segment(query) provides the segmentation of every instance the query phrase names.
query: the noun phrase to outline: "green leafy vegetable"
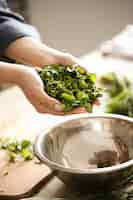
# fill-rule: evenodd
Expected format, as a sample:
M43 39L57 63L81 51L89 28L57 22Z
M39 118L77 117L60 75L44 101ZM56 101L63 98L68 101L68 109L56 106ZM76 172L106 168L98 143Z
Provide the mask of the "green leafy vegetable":
M14 142L9 142L11 143L7 144L7 149L8 151L17 153L18 149L18 145L17 141L12 141Z
M118 78L118 77L115 73L111 72L106 74L101 77L101 82L104 86L105 87L108 94L109 94L110 98L107 103L106 107L106 111L109 113L112 113L124 115L131 117L133 117L133 93L131 85L132 85L130 81L125 77L122 79Z
M14 162L16 159L18 155L22 157L25 160L31 160L35 157L34 156L32 148L32 145L30 141L25 139L20 142L15 139L11 138L0 138L0 149L7 151L8 156L9 156L11 162Z
M11 162L14 162L16 160L17 154L11 151L6 151L8 152L8 156L9 156Z
M21 143L21 149L27 148L31 146L31 142L28 140L23 140Z
M108 73L102 76L101 79L101 83L106 87L107 91L110 96L110 97L114 97L124 90L125 87L126 89L127 85L127 81L126 79L120 80L114 72L109 72L111 73Z
M27 149L23 149L21 152L21 154L25 161L26 160L32 160L34 156L33 157L33 152L30 150L26 148Z
M43 68L38 70L38 72L42 80L43 80L44 86L45 91L51 96L57 99L64 104L64 111L69 111L77 107L85 107L88 112L92 112L92 106L96 99L101 96L101 89L100 89L95 86L96 76L95 74L87 73L85 69L80 66L73 67L72 65L51 64L53 65L48 65Z
M110 100L107 105L107 112L112 113L120 114L125 115L131 117L133 117L133 95L132 91L128 90L124 90L124 91L120 93L120 94L115 97L111 99Z

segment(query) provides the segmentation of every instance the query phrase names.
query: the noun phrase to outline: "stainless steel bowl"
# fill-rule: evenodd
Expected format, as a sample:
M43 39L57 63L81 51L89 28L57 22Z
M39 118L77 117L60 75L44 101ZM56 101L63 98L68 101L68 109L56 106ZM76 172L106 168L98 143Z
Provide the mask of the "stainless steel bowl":
M117 115L105 114L99 115L93 114L82 114L73 117L73 119L67 119L63 122L41 133L37 139L34 146L35 152L39 159L55 171L57 176L65 183L79 190L79 188L82 190L96 190L104 188L110 189L119 187L123 185L127 180L127 179L133 172L133 119L126 117Z

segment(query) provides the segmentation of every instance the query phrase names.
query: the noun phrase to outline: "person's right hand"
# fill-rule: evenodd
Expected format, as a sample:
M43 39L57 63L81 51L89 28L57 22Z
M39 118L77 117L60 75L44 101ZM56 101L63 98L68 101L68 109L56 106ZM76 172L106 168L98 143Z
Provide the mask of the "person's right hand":
M83 108L78 108L74 109L70 112L63 112L63 107L59 101L53 98L46 94L46 93L44 90L43 83L39 76L35 70L35 69L30 68L23 66L19 68L18 84L23 91L25 95L38 112L43 113L51 114L56 115L76 114L77 114L85 112L85 109Z

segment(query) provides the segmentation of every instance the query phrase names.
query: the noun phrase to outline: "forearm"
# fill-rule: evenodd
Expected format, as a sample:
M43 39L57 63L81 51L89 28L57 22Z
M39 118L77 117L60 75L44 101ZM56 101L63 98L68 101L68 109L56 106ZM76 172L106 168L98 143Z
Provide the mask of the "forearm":
M3 62L0 62L0 84L9 84L7 83L14 84L18 84L19 82L19 78L20 70L21 70L19 66L19 65L12 64Z
M10 44L5 53L6 56L17 61L18 62L26 64L29 64L35 66L43 66L47 64L57 63L58 55L58 54L62 54L55 50L50 48L39 41L34 39L30 37L24 37L20 39L19 39L14 42Z

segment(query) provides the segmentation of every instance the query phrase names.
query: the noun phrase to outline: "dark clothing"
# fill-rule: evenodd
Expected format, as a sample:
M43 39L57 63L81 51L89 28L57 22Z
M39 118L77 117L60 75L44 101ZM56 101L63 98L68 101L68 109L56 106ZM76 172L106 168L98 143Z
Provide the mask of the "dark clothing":
M25 23L23 17L13 12L9 9L6 1L4 0L0 0L0 56L3 56L4 54L5 49L9 46L8 45L17 39L22 37L29 36L36 38L39 38L39 35L37 31L34 27L30 25Z

